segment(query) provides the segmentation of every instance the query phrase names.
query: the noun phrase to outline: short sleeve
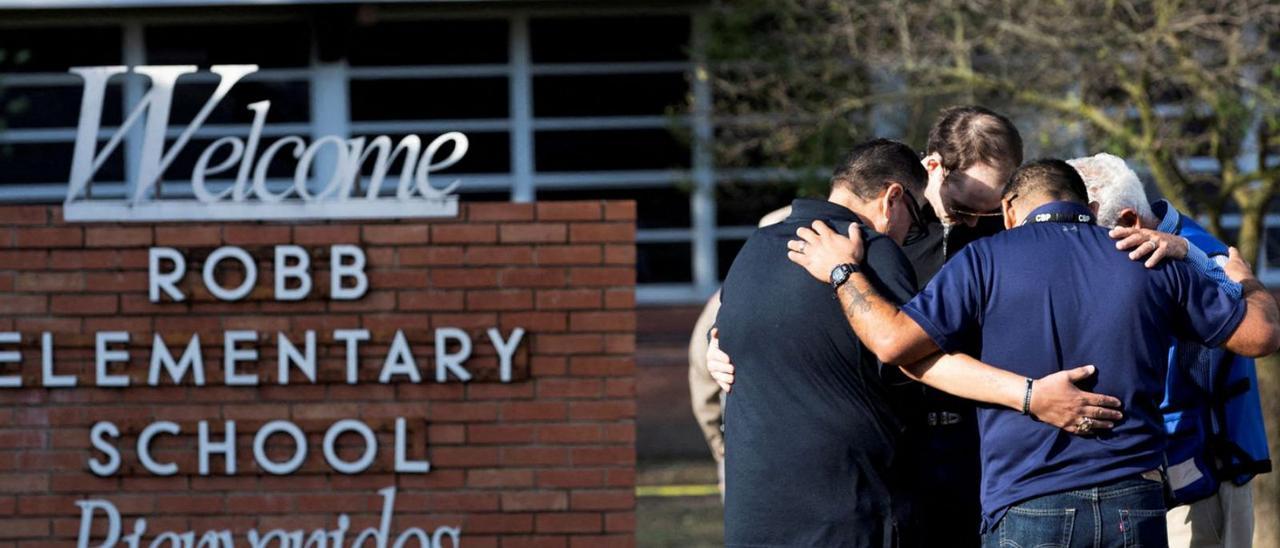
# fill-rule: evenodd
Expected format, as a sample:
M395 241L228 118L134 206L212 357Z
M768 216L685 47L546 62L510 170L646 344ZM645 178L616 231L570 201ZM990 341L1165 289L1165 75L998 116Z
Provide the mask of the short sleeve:
M866 241L865 266L864 273L876 289L896 306L900 306L912 298L916 293L918 288L914 270L903 252L893 240L880 234L863 230L862 234Z
M938 273L920 293L903 307L902 311L918 324L939 347L944 353L963 351L965 345L972 341L981 328L982 303L986 302L982 294L983 284L977 245L969 245L945 264Z
M1185 262L1173 261L1168 266L1170 293L1175 302L1172 317L1177 337L1212 347L1220 346L1228 339L1242 320L1245 312L1245 302L1233 296L1212 278L1198 271L1195 266Z

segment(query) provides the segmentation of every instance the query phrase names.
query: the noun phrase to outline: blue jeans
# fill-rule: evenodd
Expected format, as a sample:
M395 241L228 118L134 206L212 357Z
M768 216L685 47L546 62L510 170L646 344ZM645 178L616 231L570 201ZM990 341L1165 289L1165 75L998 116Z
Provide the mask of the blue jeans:
M1162 483L1136 477L1116 481L1088 488L1052 494L1028 500L1010 508L1003 518L982 539L985 548L1076 548L1125 547L1164 548L1168 546Z

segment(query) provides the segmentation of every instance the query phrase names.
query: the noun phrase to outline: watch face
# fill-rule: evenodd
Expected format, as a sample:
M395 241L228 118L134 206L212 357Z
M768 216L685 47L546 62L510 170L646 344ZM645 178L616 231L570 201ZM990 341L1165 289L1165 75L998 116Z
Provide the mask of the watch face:
M848 265L839 265L833 269L831 276L831 282L837 286L844 283L850 274Z

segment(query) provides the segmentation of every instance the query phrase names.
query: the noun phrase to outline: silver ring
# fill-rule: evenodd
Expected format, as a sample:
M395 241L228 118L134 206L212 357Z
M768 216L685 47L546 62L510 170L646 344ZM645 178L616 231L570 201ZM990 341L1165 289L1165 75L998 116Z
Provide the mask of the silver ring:
M1087 433L1091 431L1093 420L1088 417L1082 417L1078 425L1078 431L1081 433Z
M798 253L803 253L807 247L807 242L802 240L803 241L800 241Z

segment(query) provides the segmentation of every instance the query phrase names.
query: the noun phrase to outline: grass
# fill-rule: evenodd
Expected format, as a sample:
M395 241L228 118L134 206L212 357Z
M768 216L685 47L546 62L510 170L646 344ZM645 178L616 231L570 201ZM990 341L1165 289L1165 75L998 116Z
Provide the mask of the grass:
M637 545L646 548L694 548L723 546L723 515L720 497L713 496L645 496L637 498ZM650 462L639 462L637 482L640 486L676 485L714 485L717 481L715 464L708 459L704 461Z

